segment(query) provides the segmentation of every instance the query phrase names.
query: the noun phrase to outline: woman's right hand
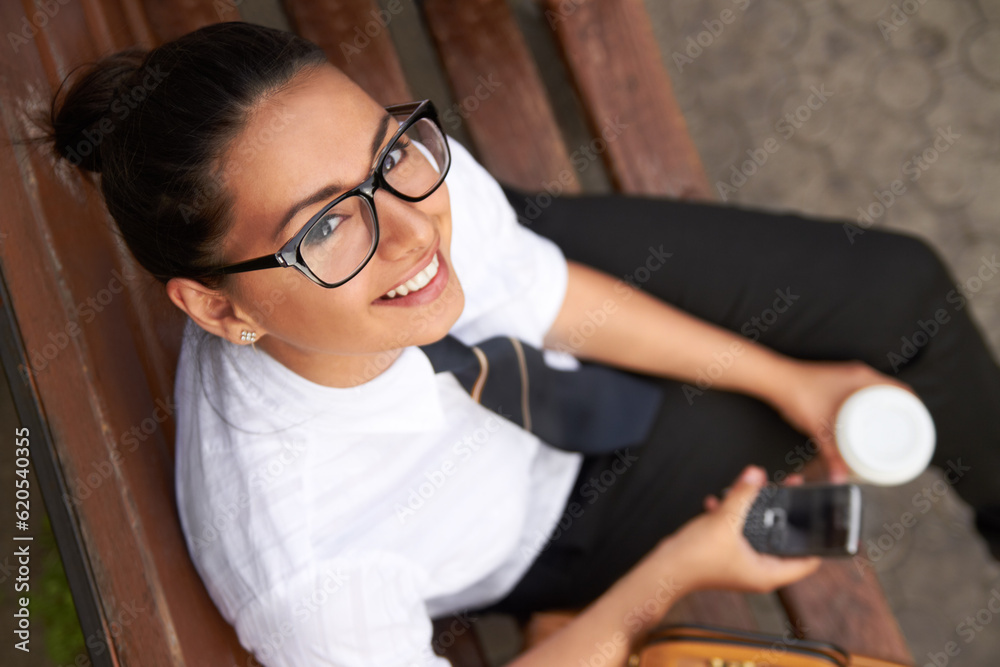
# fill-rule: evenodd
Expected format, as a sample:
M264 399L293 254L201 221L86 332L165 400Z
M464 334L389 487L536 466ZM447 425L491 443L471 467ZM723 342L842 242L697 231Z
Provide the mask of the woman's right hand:
M757 592L766 592L806 577L819 567L821 559L817 557L791 558L762 554L753 549L742 533L746 516L760 489L766 484L766 472L759 467L747 466L721 501L710 497L706 503L707 511L684 524L679 530L663 540L650 555L655 558L662 557L675 573L686 592L704 588L721 588Z
M819 566L820 558L781 558L757 553L744 538L742 532L746 513L765 482L765 472L759 468L747 468L721 501L710 501L705 513L694 518L660 543L603 594L560 630L519 657L512 665L576 665L592 662L596 643L607 665L625 665L631 646L660 622L677 597L704 588L723 588L757 592L765 592L805 577Z

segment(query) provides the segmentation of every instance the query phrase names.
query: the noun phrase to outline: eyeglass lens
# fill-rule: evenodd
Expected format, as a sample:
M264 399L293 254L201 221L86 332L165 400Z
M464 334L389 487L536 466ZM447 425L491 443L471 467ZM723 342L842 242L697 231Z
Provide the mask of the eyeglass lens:
M335 283L346 279L365 261L374 243L375 224L374 213L366 200L356 194L345 199L329 210L313 226L303 239L300 249L304 261L311 271L324 282ZM442 180L442 171L447 161L447 150L445 138L434 122L428 119L419 119L391 145L382 164L381 174L391 188L408 197L424 197L439 186Z

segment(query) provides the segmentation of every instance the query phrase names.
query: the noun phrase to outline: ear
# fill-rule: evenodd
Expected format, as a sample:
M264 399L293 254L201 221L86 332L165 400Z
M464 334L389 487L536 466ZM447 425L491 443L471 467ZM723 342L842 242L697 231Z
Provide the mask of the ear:
M264 332L259 325L237 309L230 296L221 291L212 289L194 280L186 278L171 278L166 285L166 290L170 300L204 330L238 344L242 343L241 335L244 330L256 331L258 341Z

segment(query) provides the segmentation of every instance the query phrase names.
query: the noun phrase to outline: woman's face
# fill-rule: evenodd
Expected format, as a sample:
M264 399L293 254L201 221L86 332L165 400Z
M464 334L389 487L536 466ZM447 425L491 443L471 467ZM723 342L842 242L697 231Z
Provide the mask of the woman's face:
M464 296L450 261L451 221L448 187L444 184L422 202L408 203L381 189L374 196L380 232L377 250L365 268L346 284L330 289L319 286L293 268L276 268L233 275L230 295L236 309L255 325L259 346L293 370L318 383L333 386L353 386L383 371L405 346L430 343L444 336L463 310ZM374 166L375 155L389 142L399 124L395 118L384 124L385 110L334 67L325 65L299 74L292 84L258 105L226 157L222 178L234 201L234 222L224 241L224 261L230 263L273 253L297 233L308 220L335 197L365 180ZM386 298L387 293L421 273L437 257L438 272L427 285L402 297ZM300 209L282 229L280 224L294 206L333 184L339 184L334 195Z

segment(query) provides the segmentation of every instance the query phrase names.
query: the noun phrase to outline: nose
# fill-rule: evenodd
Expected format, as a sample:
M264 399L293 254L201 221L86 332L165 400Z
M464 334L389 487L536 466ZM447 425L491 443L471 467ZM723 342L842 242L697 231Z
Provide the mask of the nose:
M416 203L408 202L396 197L390 192L381 189L375 192L374 198L379 227L379 240L377 252L383 260L394 261L412 254L419 255L425 252L435 239L435 227L430 216L418 208Z

